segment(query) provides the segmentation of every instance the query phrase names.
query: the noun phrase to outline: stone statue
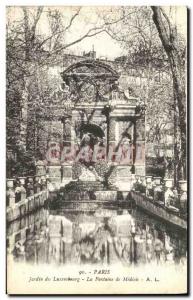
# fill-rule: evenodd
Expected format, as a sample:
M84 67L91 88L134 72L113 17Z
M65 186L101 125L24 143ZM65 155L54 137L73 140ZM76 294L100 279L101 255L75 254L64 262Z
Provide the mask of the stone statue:
M91 166L88 168L87 168L84 166L82 166L82 172L80 176L79 175L79 180L82 181L101 181L103 180L102 177L99 176L94 168Z
M82 181L96 181L96 177L93 173L92 171L91 171L87 168L83 166L82 168L82 172L80 176L79 175L79 180Z

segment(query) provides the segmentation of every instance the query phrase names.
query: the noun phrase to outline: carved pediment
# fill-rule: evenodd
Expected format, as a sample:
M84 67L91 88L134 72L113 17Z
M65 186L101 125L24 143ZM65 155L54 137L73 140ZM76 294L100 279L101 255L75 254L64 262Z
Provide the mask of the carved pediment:
M112 90L115 89L115 83L119 76L111 67L105 64L98 61L92 60L85 60L87 61L80 62L73 65L68 68L61 74L64 81L64 86L67 93L72 102L80 102L91 103L99 101L107 101L109 98Z

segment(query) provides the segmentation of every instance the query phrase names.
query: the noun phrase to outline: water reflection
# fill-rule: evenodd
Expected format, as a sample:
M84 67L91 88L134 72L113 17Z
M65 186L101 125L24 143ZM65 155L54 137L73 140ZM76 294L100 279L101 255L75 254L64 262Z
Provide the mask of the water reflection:
M153 263L162 264L186 263L186 236L184 232L179 232L152 218L136 209L131 211L126 210L118 211L117 210L99 209L94 212L64 212L49 211L45 209L41 209L35 213L9 225L7 232L7 243L8 253L13 256L15 261L23 261L33 264L43 263L50 264L109 264L120 263L124 265Z

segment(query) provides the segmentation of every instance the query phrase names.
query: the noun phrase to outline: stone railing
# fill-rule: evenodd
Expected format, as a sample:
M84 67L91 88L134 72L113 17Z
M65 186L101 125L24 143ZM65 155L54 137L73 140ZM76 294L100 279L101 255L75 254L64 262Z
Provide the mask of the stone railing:
M47 179L45 175L40 176L30 177L21 177L17 179L7 179L6 202L6 206L7 222L11 222L21 218L28 214L29 214L43 206L48 197Z
M169 207L166 207L160 203L156 202L152 200L146 196L141 194L140 193L135 191L131 191L130 194L132 199L136 202L137 206L141 207L142 209L146 211L152 215L156 216L161 219L172 224L180 227L184 229L187 229L187 223L185 219L181 216L180 217L180 213L176 211L171 211Z
M173 183L173 179L170 179L166 178L162 179L161 177L145 176L137 176L136 174L135 179L133 185L132 190L138 192L154 202L154 203L159 204L169 209L174 212L179 212L186 215L187 211L187 182L185 181L179 181L179 191L174 187Z

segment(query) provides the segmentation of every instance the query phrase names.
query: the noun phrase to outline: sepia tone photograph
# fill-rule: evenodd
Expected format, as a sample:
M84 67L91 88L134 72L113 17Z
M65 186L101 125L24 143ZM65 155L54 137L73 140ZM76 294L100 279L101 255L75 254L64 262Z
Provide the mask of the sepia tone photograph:
M187 145L187 7L181 6L6 6L6 234L7 294L14 295L137 295L141 294L184 295L188 293L188 264Z

